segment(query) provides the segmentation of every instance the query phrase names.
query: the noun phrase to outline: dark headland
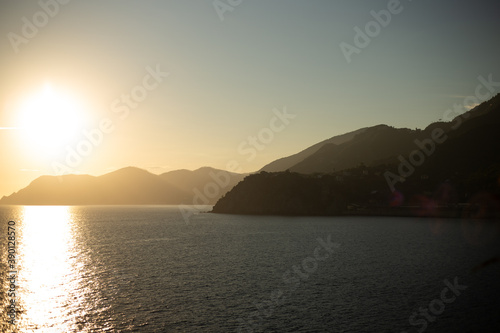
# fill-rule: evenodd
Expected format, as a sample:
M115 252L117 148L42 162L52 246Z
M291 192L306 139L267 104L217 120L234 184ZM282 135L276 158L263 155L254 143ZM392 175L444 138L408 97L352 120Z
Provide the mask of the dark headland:
M358 215L464 217L498 219L500 215L500 94L479 105L466 113L433 123L423 130L399 129L384 125L380 125L356 131L353 135L344 135L341 140L334 138L322 142L299 153L276 161L264 167L259 173L248 176L220 199L213 208L213 213L269 215L313 216L324 215Z

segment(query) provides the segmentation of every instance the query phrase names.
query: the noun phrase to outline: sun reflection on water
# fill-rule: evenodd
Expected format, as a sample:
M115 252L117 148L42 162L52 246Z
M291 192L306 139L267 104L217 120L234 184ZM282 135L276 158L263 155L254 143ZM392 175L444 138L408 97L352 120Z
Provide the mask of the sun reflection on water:
M70 207L60 206L25 206L21 225L21 235L18 246L19 260L19 288L21 300L24 305L25 314L21 317L20 327L31 330L39 329L44 332L73 332L72 323L67 322L69 305L75 302L72 296L78 289L78 280L75 276L77 266L74 239L74 227Z

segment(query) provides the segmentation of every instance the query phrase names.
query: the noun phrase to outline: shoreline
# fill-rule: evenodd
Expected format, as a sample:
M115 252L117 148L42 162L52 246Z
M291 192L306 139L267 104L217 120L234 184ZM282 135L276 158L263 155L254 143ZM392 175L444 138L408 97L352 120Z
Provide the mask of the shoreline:
M341 212L333 214L288 214L284 213L256 212L252 213L246 212L233 212L207 211L207 213L231 215L278 216L295 217L346 217L350 216L369 217L403 217L426 218L462 219L485 220L498 221L498 216L500 212L489 212L493 214L482 216L478 216L469 213L464 209L441 208L430 211L422 211L423 207L395 207L393 208L372 208L352 210L345 210Z

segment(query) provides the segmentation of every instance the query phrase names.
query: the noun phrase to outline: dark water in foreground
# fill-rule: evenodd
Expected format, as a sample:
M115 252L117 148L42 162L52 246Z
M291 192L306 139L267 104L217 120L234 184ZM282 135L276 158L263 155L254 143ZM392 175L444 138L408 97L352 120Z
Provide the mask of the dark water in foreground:
M1 243L6 244L7 221L16 220L18 275L16 301L22 304L24 311L17 326L20 332L249 332L468 332L500 332L500 261L473 272L472 268L500 253L498 225L454 220L436 220L412 218L316 217L262 217L204 214L195 214L187 225L177 207L33 207L0 207Z

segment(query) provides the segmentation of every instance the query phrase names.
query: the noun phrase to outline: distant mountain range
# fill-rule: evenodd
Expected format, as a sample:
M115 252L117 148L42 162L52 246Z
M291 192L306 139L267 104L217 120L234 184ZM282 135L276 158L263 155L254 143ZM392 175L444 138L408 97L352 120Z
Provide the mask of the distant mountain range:
M156 175L138 168L128 167L97 177L85 175L41 176L27 187L0 200L0 204L40 205L167 204L215 204L214 211L223 213L272 214L332 214L344 211L349 207L388 207L394 204L394 196L396 192L402 195L397 201L399 206L415 204L415 197L433 199L444 182L451 189L446 200L439 199L438 203L446 205L467 202L477 193L500 195L500 94L465 113L431 124L423 130L400 129L385 125L364 128L322 141L296 154L279 159L263 167L259 173L246 178L247 174L238 174L206 167L194 171L178 170Z
M297 154L272 162L261 169L261 173L246 178L218 201L212 211L222 213L305 215L328 215L345 213L354 207L361 207L372 214L380 210L387 214L385 208L406 206L453 207L483 204L487 206L484 211L500 211L500 100L500 93L490 100L465 113L458 115L446 122L441 121L433 123L423 130L399 129L384 125L366 128L323 141ZM404 215L410 214L404 210L398 212Z
M214 204L220 196L224 194L245 177L244 175L206 167L193 171L185 170L179 170L156 175L145 170L133 167L128 167L97 177L84 175L40 176L25 188L9 196L5 196L0 200L0 204L35 205L99 205L160 204Z

